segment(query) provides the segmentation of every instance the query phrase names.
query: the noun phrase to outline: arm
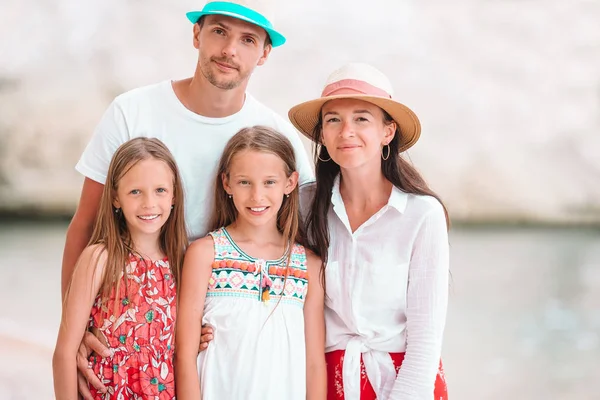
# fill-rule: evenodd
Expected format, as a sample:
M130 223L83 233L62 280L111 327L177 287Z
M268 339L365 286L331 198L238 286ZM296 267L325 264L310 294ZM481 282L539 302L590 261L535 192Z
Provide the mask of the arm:
M80 198L79 205L73 218L67 230L66 239L63 255L61 281L61 295L64 302L65 293L72 276L75 265L84 248L87 246L92 233L99 206L104 185L87 178L85 178Z
M306 343L306 368L307 400L316 400L325 399L327 394L327 378L325 356L325 332L324 309L324 291L320 279L321 261L318 257L308 250L306 250L307 256L307 265L309 276L308 292L304 306L305 339Z
M85 179L78 208L67 230L66 239L63 255L62 270L61 295L64 301L66 291L73 274L77 260L88 243L92 233L104 185L85 177ZM88 358L92 352L107 357L110 353L109 349L105 346L90 332L85 331L77 356L77 366L79 370L78 382L79 390L84 399L88 400L92 399L88 386L88 382L101 392L105 392L106 388L102 383L87 366Z
M127 123L119 101L115 100L108 107L98 124L91 139L76 166L76 170L86 177L84 182L78 207L68 229L63 256L61 286L61 292L63 298L75 264L82 251L87 245L92 233L109 165L116 149L130 138Z
M84 250L73 274L73 278L63 311L57 342L53 357L53 369L55 396L58 400L78 399L77 359L77 355L83 336L86 331L90 315L90 311L100 286L106 258L106 254L101 246L90 246Z
M212 263L214 259L214 246L212 237L208 236L197 240L190 245L186 252L180 286L176 325L175 375L176 383L176 395L178 400L197 399L201 398L200 385L197 363L198 351L200 343L201 328L204 306L208 284L212 271Z
M416 236L410 263L407 299L407 343L405 357L389 398L394 400L433 399L434 385L440 361L443 333L446 317L448 297L449 257L449 248L446 222L443 210L440 204L436 202L436 207L427 213Z
M122 101L117 98L109 106L99 122L91 139L76 166L76 170L86 177L83 186L78 208L68 228L63 256L61 283L61 296L64 298L76 261L88 242L92 234L107 173L110 162L114 153L119 146L130 138L130 134L126 119L121 105ZM87 366L87 359L92 351L105 357L111 352L97 340L93 334L87 331L80 346L77 365L79 369L78 383L81 395L87 400L92 398L88 386L88 382L101 392L105 392L106 388Z

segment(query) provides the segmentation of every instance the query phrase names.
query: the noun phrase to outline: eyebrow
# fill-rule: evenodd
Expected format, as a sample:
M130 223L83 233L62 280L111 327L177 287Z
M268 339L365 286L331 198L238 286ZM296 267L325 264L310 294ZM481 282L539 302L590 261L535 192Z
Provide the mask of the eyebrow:
M218 26L224 29L224 30L231 31L231 27L227 25L220 21L216 21L212 23L211 26ZM256 33L252 32L242 32L242 35L250 36L256 39L257 41L261 39L260 38Z
M372 114L369 110L363 109L365 110L355 110L351 113L355 114L359 114L364 113L372 115ZM323 115L324 117L330 114L335 115L339 115L339 113L334 111L328 111Z
M242 174L237 174L232 176L235 178L240 179L244 178L249 179L250 177L246 175ZM279 178L279 176L277 175L268 175L261 178L264 179L268 179L275 178Z
M166 182L160 182L162 183L148 185L150 186L148 187L163 187L168 185L170 183ZM130 187L141 188L145 186L145 185L142 184L142 185L137 184L133 183L135 184L131 184L128 186L124 186L126 187Z

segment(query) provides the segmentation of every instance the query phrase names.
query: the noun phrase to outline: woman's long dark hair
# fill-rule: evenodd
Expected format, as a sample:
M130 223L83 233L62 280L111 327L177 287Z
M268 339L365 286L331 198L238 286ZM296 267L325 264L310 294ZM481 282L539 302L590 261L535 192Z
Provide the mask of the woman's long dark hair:
M328 250L330 242L329 229L327 217L331 202L332 189L335 179L340 171L340 166L331 160L326 148L322 146L314 146L314 152L316 183L316 191L306 221L306 228L309 245L315 253L320 256L323 261L321 273L321 280L324 285L325 278L324 270L328 259ZM401 133L398 125L393 139L389 144L389 156L387 160L382 160L381 168L384 177L396 187L404 192L419 195L428 195L437 199L443 205L448 228L450 225L449 216L446 208L438 195L433 192L419 173L410 163L402 158L399 152ZM313 131L314 143L322 143L322 116L319 114L319 120ZM388 125L394 121L389 114L382 110L384 118L384 124Z

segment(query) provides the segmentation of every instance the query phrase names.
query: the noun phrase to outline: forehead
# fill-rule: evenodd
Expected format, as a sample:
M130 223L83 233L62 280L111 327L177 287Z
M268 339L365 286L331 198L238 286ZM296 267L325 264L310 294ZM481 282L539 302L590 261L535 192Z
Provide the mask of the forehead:
M330 112L336 113L347 112L353 112L362 110L366 110L375 115L382 113L381 109L377 106L373 104L363 100L355 99L337 99L331 100L325 103L322 107L322 114Z
M169 166L164 161L152 158L149 158L138 162L131 166L121 178L120 181L123 184L135 184L139 182L149 183L154 182L172 182L173 174Z
M222 15L206 15L204 18L203 25L212 26L218 25L226 28L229 30L242 32L247 33L251 33L258 36L262 38L266 38L267 34L265 30L258 26L240 19Z
M285 163L281 158L273 153L253 150L243 150L235 155L231 160L230 169L230 175L270 175L283 173L285 175Z

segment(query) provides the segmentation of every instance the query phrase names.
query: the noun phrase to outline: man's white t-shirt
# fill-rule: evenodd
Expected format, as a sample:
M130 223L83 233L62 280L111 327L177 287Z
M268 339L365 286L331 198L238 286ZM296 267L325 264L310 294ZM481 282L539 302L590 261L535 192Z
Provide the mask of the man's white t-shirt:
M105 112L84 152L76 166L76 170L85 176L100 183L105 184L108 169L112 156L120 145L135 137L154 137L162 140L172 153L178 165L183 182L185 193L185 219L191 240L203 236L207 233L209 220L213 205L214 187L219 160L228 140L242 128L258 125L271 127L289 138L295 149L297 168L300 176L299 184L303 184L314 179L308 156L297 132L290 123L248 94L241 110L235 114L222 118L210 118L199 115L187 109L179 100L173 90L171 81L165 81L160 83L135 89L117 96Z

